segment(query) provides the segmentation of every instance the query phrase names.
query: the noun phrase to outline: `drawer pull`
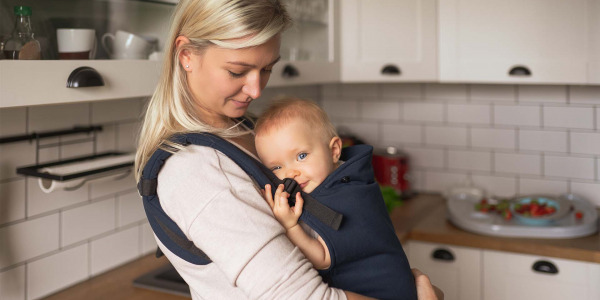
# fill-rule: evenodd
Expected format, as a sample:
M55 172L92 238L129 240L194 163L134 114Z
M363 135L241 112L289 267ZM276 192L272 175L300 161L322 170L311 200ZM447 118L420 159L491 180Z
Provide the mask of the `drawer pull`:
M76 69L70 74L68 78L66 88L77 88L99 86L104 86L104 82L102 76L94 69L90 67L84 66L85 67L80 67Z
M531 72L527 67L523 66L515 66L510 69L509 74L511 76L531 76L532 73Z
M541 260L536 262L532 265L532 269L536 272L552 274L558 274L558 268L552 263L548 261Z
M289 78L298 77L300 74L297 68L292 65L289 64L285 66L282 72L282 77L285 78Z
M389 64L387 65L386 65L382 68L381 73L383 75L400 75L401 73L401 71L397 66Z
M454 256L449 250L443 249L437 249L433 251L432 256L433 259L438 260L446 261L450 262L455 260Z

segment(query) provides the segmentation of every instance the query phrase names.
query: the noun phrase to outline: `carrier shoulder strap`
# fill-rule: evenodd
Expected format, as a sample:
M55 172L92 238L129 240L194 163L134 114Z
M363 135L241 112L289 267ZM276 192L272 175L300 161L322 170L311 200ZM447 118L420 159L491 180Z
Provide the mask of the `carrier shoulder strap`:
M139 193L143 198L144 207L151 227L161 242L172 252L190 263L204 265L211 262L210 258L189 240L174 221L165 213L160 204L157 193L157 178L160 170L172 153L159 149L151 157L143 170L138 186ZM262 187L266 184L276 185L284 182L280 180L267 168L259 162L245 153L234 145L223 139L212 134L200 133L190 133L173 136L170 140L178 144L186 146L192 144L210 147L222 152L237 164ZM343 216L320 203L309 195L302 192L302 196L305 201L304 210L316 217L319 221L337 231L341 223ZM298 186L287 183L287 191L292 195L301 190Z

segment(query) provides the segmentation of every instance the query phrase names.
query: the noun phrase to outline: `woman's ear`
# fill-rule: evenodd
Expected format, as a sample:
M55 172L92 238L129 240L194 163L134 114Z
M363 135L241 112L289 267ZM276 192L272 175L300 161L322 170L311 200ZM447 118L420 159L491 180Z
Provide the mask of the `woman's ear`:
M332 138L329 144L329 147L331 150L333 161L336 164L339 160L341 155L342 147L342 143L341 139L337 136Z
M192 54L191 51L187 49L183 49L183 50L179 52L179 56L178 58L181 65L186 71L191 71ZM176 47L176 49L180 49L182 47L186 44L190 43L190 41L187 37L183 36L178 36L175 41Z

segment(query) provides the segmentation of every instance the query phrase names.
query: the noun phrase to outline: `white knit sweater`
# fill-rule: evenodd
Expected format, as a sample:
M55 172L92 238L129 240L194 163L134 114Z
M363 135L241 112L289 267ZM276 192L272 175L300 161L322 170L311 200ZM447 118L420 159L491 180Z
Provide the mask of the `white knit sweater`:
M193 265L177 257L167 249L157 240L162 250L190 287L193 299L346 299L343 291L329 287L323 283L317 272L299 250L286 237L284 228L276 221L269 206L260 194L258 187L244 171L225 155L211 148L193 145L175 154L167 160L158 177L158 193L163 209L175 221L190 240L214 261L206 266Z

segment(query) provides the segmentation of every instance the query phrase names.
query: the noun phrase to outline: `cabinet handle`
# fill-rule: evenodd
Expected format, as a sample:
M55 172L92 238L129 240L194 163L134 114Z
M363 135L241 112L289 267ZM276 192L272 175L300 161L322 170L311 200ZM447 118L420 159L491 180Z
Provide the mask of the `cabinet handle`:
M296 67L295 67L292 65L289 64L285 66L282 72L282 77L287 78L289 78L298 77L300 74Z
M509 75L512 76L531 76L532 73L531 72L526 66L513 66L509 71Z
M84 66L85 67L80 67L76 69L70 74L68 78L66 88L79 88L83 87L104 86L104 82L102 77L95 69L90 67Z
M446 261L450 262L455 260L455 258L454 256L449 250L443 249L440 248L433 251L432 256L433 259L438 260Z
M552 263L548 261L540 260L541 261L537 261L533 264L532 269L536 272L552 274L558 274L558 268Z
M391 64L387 64L389 65L386 65L382 68L381 73L383 75L399 75L401 74L401 70L396 66Z

